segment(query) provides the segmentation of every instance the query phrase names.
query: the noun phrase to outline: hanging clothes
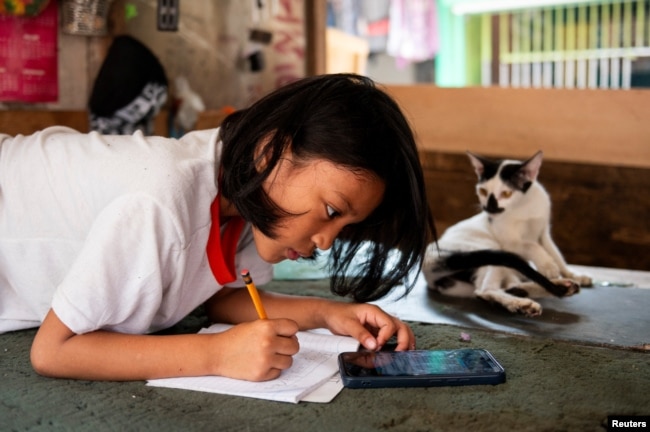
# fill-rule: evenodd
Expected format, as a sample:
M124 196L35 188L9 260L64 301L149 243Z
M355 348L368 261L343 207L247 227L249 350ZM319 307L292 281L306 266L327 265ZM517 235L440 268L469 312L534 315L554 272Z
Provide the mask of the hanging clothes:
M364 37L368 40L371 53L382 53L386 52L389 30L389 16L390 0L361 0L361 17L365 24L365 28Z
M438 51L439 44L437 34L436 0L391 0L389 15L389 29L387 53L396 58L398 66L403 67L412 62L421 62L433 59Z

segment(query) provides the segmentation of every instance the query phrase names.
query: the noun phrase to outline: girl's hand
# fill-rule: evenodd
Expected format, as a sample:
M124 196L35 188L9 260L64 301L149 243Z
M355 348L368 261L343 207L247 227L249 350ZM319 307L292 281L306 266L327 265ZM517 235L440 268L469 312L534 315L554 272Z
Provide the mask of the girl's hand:
M375 305L365 304L356 304L332 302L323 310L323 318L329 330L336 334L353 336L368 350L377 351L381 349L394 334L397 339L397 351L411 350L415 348L415 337L410 327L399 319L387 313Z
M299 344L296 335L299 326L294 321L287 319L274 319L270 320L257 320L237 325L225 332L212 335L215 354L212 358L217 362L214 366L216 375L252 381L264 381L273 379L278 377L282 371L290 367L293 362L292 356L299 352Z

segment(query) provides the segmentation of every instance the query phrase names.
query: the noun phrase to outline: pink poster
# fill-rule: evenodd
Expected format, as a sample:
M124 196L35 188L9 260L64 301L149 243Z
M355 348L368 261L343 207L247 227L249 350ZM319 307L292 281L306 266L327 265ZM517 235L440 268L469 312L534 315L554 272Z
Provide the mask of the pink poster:
M58 82L57 37L58 26L57 17L57 1L51 0L46 8L39 15L32 17L0 15L0 101L37 102L54 102L58 100Z
M303 1L299 0L279 0L277 10L273 17L273 27L274 33L272 47L275 64L273 68L273 72L275 76L275 89L290 83L304 76L305 72L305 67L304 63L305 55L304 7Z

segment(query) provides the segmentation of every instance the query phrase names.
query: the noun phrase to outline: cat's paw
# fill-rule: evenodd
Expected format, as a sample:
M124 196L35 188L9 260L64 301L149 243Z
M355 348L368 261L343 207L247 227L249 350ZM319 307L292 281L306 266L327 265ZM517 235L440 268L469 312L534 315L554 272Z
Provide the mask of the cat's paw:
M555 279L550 280L558 287L561 288L561 293L555 294L559 297L567 297L575 294L580 291L580 284L573 279L563 278L559 278Z
M531 317L540 316L542 313L542 306L538 303L530 299L519 298L515 298L506 302L508 303L503 305L510 311L514 313L519 313Z
M586 275L572 274L565 276L576 282L579 286L584 287L592 287L593 283L592 278Z

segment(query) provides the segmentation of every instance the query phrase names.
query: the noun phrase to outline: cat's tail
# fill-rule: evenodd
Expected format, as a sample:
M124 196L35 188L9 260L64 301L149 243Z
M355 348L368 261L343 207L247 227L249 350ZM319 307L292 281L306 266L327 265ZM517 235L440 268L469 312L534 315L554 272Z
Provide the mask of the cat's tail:
M567 288L561 285L557 285L536 270L525 260L517 254L500 250L478 250L474 251L457 251L444 253L436 259L436 271L441 271L451 273L462 272L486 266L496 266L507 267L517 271L527 278L543 287L552 294L559 297L566 295Z

